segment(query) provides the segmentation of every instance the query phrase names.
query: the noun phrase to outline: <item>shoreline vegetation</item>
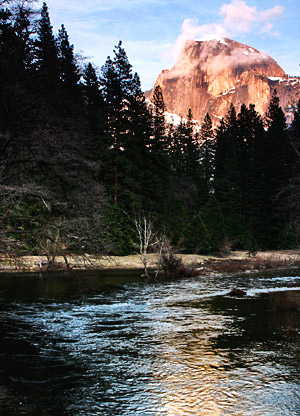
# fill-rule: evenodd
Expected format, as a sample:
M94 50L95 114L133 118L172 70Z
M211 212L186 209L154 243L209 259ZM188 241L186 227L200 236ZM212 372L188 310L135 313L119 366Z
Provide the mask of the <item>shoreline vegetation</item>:
M181 254L173 255L175 259L180 261L182 268L179 272L176 277L180 277L227 273L252 272L263 270L281 268L287 268L300 266L300 250L279 250L277 251L269 251L259 252L254 256L249 256L249 253L245 251L236 251L232 252L226 257L203 255L189 254ZM11 257L5 253L0 256L0 273L13 272L65 271L114 270L124 270L141 271L141 276L145 277L142 273L144 268L143 261L140 255L117 256L89 255L80 256L72 255L68 255L68 267L66 266L65 259L59 255L49 269L47 266L47 260L46 256L28 256ZM149 277L166 278L166 274L162 273L154 273L159 267L159 255L150 253L148 255L148 263Z

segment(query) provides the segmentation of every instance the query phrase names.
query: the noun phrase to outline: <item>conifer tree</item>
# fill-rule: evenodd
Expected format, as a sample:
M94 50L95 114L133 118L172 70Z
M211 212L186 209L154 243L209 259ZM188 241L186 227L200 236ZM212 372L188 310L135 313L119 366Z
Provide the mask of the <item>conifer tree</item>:
M244 236L242 238L249 246L249 241L255 239L259 238L260 230L262 226L262 207L264 203L264 179L262 159L262 145L265 136L265 132L263 122L260 116L255 110L255 106L250 104L248 109L245 105L242 105L240 113L238 115L238 139L241 151L239 163L242 203L243 230Z
M266 120L268 131L266 138L266 144L268 155L265 160L266 166L266 174L269 180L270 192L271 194L276 195L279 185L289 177L289 163L291 152L290 142L288 138L286 121L284 113L280 106L276 90L274 90L266 117Z
M297 104L297 107L295 113L294 111L294 116L292 124L292 134L296 148L298 149L298 147L300 143L300 99Z
M240 159L241 153L240 144L238 138L238 129L236 112L234 106L231 106L226 117L221 122L216 134L215 174L214 179L215 195L220 204L222 212L225 218L227 235L232 239L236 238L241 235L242 229L242 202L240 176Z
M74 55L74 46L70 44L68 34L63 24L62 24L58 34L57 42L58 52L60 79L64 88L65 93L72 95L76 94L78 90L78 82L80 78L79 74L79 70L76 63Z
M30 94L34 75L31 67L33 58L32 53L32 45L31 34L34 30L32 20L32 9L25 4L17 7L13 14L9 8L0 7L0 12L0 183L6 182L16 178L21 172L26 173L25 165L30 166L30 149L33 145L32 132L32 124L35 117L35 101ZM22 159L24 165L20 164Z
M202 199L206 199L203 196L203 190L200 166L199 161L199 145L193 130L192 112L190 108L186 120L181 120L180 124L173 129L172 139L169 150L171 165L171 171L173 187L173 195L177 198L181 199L190 213L194 214L199 208L199 204Z
M208 113L207 113L201 126L201 130L199 138L200 140L200 160L201 166L202 176L204 187L204 192L208 195L212 190L213 185L214 163L215 144L214 135L211 118Z
M157 85L154 90L151 100L153 107L152 115L153 125L153 131L154 135L152 143L152 148L159 150L163 148L166 140L165 136L166 132L166 123L164 114L166 110L162 90L160 86L161 85Z
M126 136L128 125L128 111L130 91L132 80L132 67L128 60L126 53L120 41L114 50L114 59L112 60L108 56L105 66L102 67L102 76L101 80L103 87L103 94L105 99L107 128L108 133L111 138L111 143L110 150L111 155L110 159L112 167L113 177L113 186L114 204L118 205L120 201L120 191L124 190L122 183L124 176L124 170L126 162L123 154L126 144Z
M300 100L298 101L297 107L294 113L294 117L292 123L292 124L289 130L289 135L292 145L292 146L295 151L294 155L295 157L295 161L294 165L298 165L299 158L300 154ZM294 175L298 173L294 171Z
M141 209L146 191L143 186L144 180L150 186L149 172L151 171L148 158L151 132L151 120L141 88L140 80L137 74L132 75L132 68L121 42L115 48L113 61L109 56L102 70L101 84L103 93L106 123L108 159L111 167L104 170L113 172L114 178L108 177L107 183L113 187L114 201L115 205L121 204L125 209L136 210Z
M194 162L197 161L198 155L197 148L195 145L194 135L193 133L192 114L190 108L186 120L181 119L179 125L173 128L171 139L170 147L167 151L170 153L171 165L173 170L177 176L187 176L189 171L194 171L195 166ZM193 166L189 166L190 162Z
M150 150L151 167L153 186L156 191L155 198L155 202L160 218L166 217L168 209L167 208L167 203L169 200L170 194L169 190L170 172L170 159L169 155L170 147L170 135L167 134L165 115L166 108L161 87L157 85L154 90L151 100L152 104L152 131L149 150Z
M219 250L225 241L226 234L225 227L225 222L224 217L220 208L220 206L214 194L210 194L209 199L205 206L201 212L204 223L210 236L209 241L210 251L219 251Z
M294 240L294 246L296 244L299 248L300 238L300 168L300 101L299 101L295 112L292 124L289 130L289 135L293 148L295 151L295 161L292 167L292 177L283 189L280 195L283 203L283 211L286 215L288 219L288 230Z
M132 80L131 91L129 98L127 116L128 127L126 135L126 142L124 142L124 189L123 193L125 197L129 202L131 211L136 213L141 212L147 207L148 212L153 210L153 199L155 196L155 192L153 188L149 149L151 132L151 118L146 103L144 95L141 89L140 79L137 73L135 73Z
M184 234L183 244L185 249L185 252L190 253L207 253L210 248L210 236L201 216L199 212L191 218L190 222L187 223L185 227Z
M278 198L280 191L288 182L292 175L291 167L295 158L295 153L290 139L288 135L285 116L280 106L279 100L276 90L274 90L266 117L266 122L268 128L263 147L264 180L265 202L264 206L265 228L265 245L271 247L276 248L283 245L283 234L286 227L286 222L279 210L280 202Z
M105 153L104 132L104 101L100 89L100 83L94 67L91 62L84 67L83 77L83 81L81 85L83 98L83 103L87 127L87 145L90 158L99 161L103 158Z
M40 83L40 88L39 93L44 94L46 93L48 98L59 86L59 71L58 48L53 33L53 29L50 20L47 4L44 1L41 11L41 16L38 22L37 33L37 38L35 42L36 67L39 75Z

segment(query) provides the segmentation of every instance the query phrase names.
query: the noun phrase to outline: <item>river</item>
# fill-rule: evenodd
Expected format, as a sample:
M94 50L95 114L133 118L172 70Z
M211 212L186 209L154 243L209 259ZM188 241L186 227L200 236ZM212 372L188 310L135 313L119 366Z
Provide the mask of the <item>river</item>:
M176 281L151 284L140 281L139 277L128 272L108 273L92 272L37 274L1 274L0 280L0 415L136 416L165 415L300 416L300 277L299 269L262 274L244 274L240 276L204 276ZM248 290L244 298L233 298L226 295L233 286Z

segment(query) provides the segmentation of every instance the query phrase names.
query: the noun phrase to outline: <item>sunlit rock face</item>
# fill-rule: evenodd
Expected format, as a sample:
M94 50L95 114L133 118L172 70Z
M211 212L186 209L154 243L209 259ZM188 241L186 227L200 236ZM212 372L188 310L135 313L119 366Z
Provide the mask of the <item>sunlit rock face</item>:
M226 38L206 41L188 41L173 69L163 71L158 77L155 86L160 84L168 112L177 114L181 117L186 117L190 107L194 118L202 122L207 111L215 122L226 114L232 102L238 111L244 102L247 106L253 102L257 111L263 115L267 110L270 99L274 89L277 88L283 109L288 113L300 98L300 78L289 78L275 60L254 48Z

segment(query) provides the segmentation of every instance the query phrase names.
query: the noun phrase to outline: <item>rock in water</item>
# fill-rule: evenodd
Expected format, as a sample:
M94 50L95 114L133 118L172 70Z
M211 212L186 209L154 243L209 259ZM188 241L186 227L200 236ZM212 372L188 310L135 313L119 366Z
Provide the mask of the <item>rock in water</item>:
M194 118L202 122L207 112L215 123L225 116L231 104L235 106L238 113L242 104L255 104L255 109L263 116L267 110L273 91L276 87L280 99L280 103L286 114L293 111L293 107L300 100L300 77L289 78L275 60L254 48L232 40L223 38L206 41L187 41L178 60L172 69L163 71L158 77L154 87L159 84L162 89L165 103L168 112L176 114L182 117L186 117L190 107Z
M246 291L242 290L243 289L234 288L227 294L230 296L238 297L242 297L246 295Z

